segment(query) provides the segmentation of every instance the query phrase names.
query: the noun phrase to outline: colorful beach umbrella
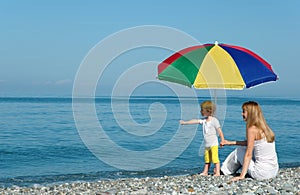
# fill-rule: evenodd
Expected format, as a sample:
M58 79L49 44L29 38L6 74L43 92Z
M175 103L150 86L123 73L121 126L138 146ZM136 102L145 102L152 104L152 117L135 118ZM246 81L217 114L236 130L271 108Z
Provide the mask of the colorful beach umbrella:
M158 79L177 83L196 88L213 89L240 89L249 88L263 83L277 80L278 78L272 69L271 65L255 53L243 47L225 44L218 44L217 42L214 44L207 44L194 46L187 48L175 53L158 65Z

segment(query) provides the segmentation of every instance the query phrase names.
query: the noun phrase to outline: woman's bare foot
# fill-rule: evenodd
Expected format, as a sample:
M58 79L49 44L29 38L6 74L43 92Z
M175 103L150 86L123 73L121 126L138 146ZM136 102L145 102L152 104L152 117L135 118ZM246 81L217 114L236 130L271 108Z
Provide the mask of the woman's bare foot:
M200 173L201 176L208 176L208 173L204 172Z
M221 175L216 173L212 176L219 176Z

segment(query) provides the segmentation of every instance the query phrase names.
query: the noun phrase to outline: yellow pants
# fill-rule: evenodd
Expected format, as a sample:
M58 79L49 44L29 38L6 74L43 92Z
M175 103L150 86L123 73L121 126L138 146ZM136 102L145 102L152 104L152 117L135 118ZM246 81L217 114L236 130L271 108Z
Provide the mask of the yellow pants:
M211 146L213 147L205 148L204 159L206 164L207 163L211 163L211 162L215 164L215 163L219 163L220 161L219 162L218 150L218 146Z

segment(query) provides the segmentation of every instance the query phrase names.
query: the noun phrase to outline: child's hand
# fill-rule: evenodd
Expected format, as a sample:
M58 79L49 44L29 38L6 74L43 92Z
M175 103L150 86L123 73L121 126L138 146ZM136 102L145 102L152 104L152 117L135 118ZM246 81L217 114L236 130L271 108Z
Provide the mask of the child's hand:
M220 147L222 147L226 145L227 145L227 140L221 140L220 145Z
M184 120L180 120L179 122L182 126L183 124L184 126L185 122Z

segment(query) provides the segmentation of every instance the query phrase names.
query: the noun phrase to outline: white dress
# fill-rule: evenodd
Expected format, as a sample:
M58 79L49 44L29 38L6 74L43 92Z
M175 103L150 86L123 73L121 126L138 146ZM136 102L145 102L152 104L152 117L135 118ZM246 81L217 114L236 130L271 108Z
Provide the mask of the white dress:
M263 139L254 141L254 154L253 158L250 162L247 172L252 178L257 179L265 179L274 178L277 174L279 169L276 151L275 145L275 141L269 144L264 137ZM246 150L246 146L240 146L231 153L228 156L225 160L222 165L221 170L225 175L229 175L235 173L239 169L240 169L243 164L244 157Z

